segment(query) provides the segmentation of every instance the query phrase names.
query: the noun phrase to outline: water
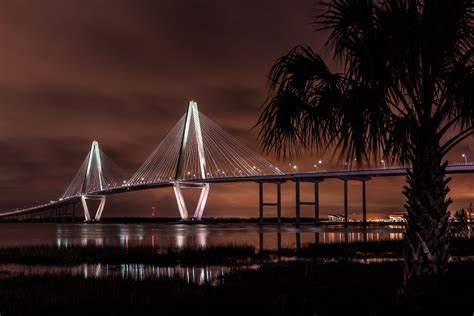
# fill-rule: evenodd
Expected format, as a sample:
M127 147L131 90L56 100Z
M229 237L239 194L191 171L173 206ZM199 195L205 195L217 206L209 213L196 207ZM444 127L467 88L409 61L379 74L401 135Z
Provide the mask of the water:
M153 249L172 247L205 247L213 245L249 245L261 250L287 248L300 248L306 244L393 240L401 240L403 236L403 226L373 226L368 228L353 226L346 228L342 226L323 226L303 225L299 227L292 225L267 225L260 227L254 224L200 224L194 225L172 224L70 224L4 223L0 225L0 247L30 245L54 245L58 247L79 246L94 246L149 247ZM29 265L21 264L0 264L0 277L20 275L70 275L88 278L118 278L138 280L158 278L179 278L189 283L217 285L223 283L225 275L236 269L257 269L258 265L247 265L235 267L221 266L175 266L167 267L139 264L82 264L70 266Z
M0 264L0 277L23 276L55 276L68 275L82 277L86 279L93 278L116 278L137 280L154 279L167 279L178 278L188 283L217 285L224 283L224 276L237 268L233 267L219 266L200 266L184 267L180 266L164 267L151 265L137 264L84 264L69 266L31 265L21 264ZM257 269L257 265L241 266L237 269Z
M323 226L303 225L299 227L292 225L267 225L260 227L254 224L201 224L195 225L173 224L71 224L4 223L0 225L0 247L24 245L56 245L60 247L66 247L70 245L115 246L129 247L143 246L155 248L162 247L204 247L212 245L226 245L230 244L243 245L249 245L259 249L296 248L309 243L333 243L365 241L399 240L403 239L403 226L398 225L363 227L352 226L347 228L343 226Z
M75 265L61 265L57 266L45 265L9 264L0 264L0 278L4 277L21 276L57 276L68 275L86 278L116 278L136 280L163 279L169 279L178 278L189 284L200 284L219 285L224 283L226 275L234 271L251 270L256 270L261 266L257 264L234 266L172 266L166 267L153 265L139 264L103 264L99 263L93 264L84 264ZM402 258L353 258L350 262L366 264L388 262L401 262ZM323 263L338 262L337 258L323 258L318 261ZM471 257L463 261L472 261Z

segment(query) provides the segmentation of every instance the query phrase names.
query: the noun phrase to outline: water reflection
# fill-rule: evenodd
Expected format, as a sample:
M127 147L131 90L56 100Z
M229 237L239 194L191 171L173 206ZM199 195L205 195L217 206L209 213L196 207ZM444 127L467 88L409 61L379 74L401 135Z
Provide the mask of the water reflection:
M395 232L378 231L372 232L370 230L358 232L331 232L327 231L311 233L304 231L297 230L293 233L283 232L279 230L277 231L275 245L272 244L273 240L273 237L270 233L263 230L259 230L259 250L274 249L280 250L284 248L288 248L300 250L302 246L309 244L320 244L343 243L347 244L357 242L373 242L389 240L392 241L398 241L403 239L403 233L402 228L389 228ZM294 241L290 240L293 234ZM264 239L269 238L268 242ZM285 242L282 241L284 237Z
M0 225L0 247L23 245L54 245L58 247L83 246L119 246L125 248L141 246L156 249L171 247L205 247L231 244L252 246L261 250L299 249L308 244L347 243L366 241L401 240L403 236L403 226L377 226L367 227L321 226L303 225L299 227L292 225L272 225L258 226L254 224L201 224L197 225L169 224L64 224L23 224L6 223ZM224 276L235 268L224 266L181 266L165 267L141 264L83 264L75 266L53 266L6 264L0 264L0 275L6 276L19 274L30 275L68 274L88 278L118 278L140 280L151 278L179 278L189 283L206 284L219 284L224 281ZM238 269L255 269L259 266L239 266ZM365 258L361 260L380 260Z
M75 266L50 266L34 265L12 264L0 264L0 276L4 277L11 276L47 276L62 275L67 274L73 276L78 276L86 279L93 278L116 278L137 280L154 279L171 279L176 278L187 282L185 283L218 285L223 283L225 275L232 271L234 268L223 266L185 267L177 266L171 267L167 267L139 264L121 264L117 265L103 264L83 264ZM238 269L256 269L258 266L242 266Z
M347 243L363 241L401 240L403 236L403 226L375 226L366 228L362 227L322 226L303 225L299 227L292 225L267 225L260 227L254 224L208 224L204 225L160 224L29 224L15 224L1 224L0 235L0 247L20 245L49 245L54 244L60 247L68 247L72 245L93 246L108 246L117 245L125 248L139 246L145 246L153 248L178 247L203 247L228 244L249 245L259 249L265 249L300 248L309 243Z

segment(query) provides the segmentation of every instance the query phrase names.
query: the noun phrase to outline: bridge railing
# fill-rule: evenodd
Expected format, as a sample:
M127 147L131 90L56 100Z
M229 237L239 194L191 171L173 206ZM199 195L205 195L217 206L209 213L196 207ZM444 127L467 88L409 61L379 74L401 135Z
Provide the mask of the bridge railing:
M451 163L447 166L449 167L456 166L474 166L474 162L464 162L462 163Z

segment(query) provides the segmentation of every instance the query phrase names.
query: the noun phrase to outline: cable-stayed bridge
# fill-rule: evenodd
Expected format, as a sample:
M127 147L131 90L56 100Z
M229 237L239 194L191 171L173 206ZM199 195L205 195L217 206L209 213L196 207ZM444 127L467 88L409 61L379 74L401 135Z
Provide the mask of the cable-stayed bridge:
M363 221L366 222L366 194L365 183L373 177L398 176L406 175L407 171L405 167L312 172L285 173L258 154L244 145L199 111L196 102L191 101L187 111L165 137L148 158L130 178L101 150L97 141L93 141L91 148L72 181L59 199L44 204L7 211L0 214L2 219L15 218L55 217L68 215L61 212L61 207L71 205L81 204L85 222L99 221L103 213L107 195L164 187L173 187L180 215L183 220L200 220L203 215L211 184L230 182L259 182L259 211L260 223L263 223L264 206L276 207L278 223L281 221L281 184L292 180L295 184L296 223L299 224L301 206L308 205L314 207L315 220L319 221L319 183L325 179L336 178L344 181L344 215L346 224L348 220L347 182L353 180L362 182L362 197ZM186 204L183 194L183 189L200 189L200 196L195 210L191 213ZM314 200L305 202L300 199L300 182L310 182L314 184ZM275 184L277 187L276 202L267 203L263 199L264 183ZM447 166L447 173L474 173L474 164L467 163ZM97 209L91 209L89 200L99 200Z

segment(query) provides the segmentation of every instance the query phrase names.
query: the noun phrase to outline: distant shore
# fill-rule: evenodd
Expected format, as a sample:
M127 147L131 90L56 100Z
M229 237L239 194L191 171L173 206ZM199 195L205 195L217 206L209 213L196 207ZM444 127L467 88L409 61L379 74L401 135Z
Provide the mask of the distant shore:
M156 223L179 224L194 224L245 223L259 224L259 218L213 218L215 217L206 218L201 221L183 221L177 217L103 217L100 222L104 224L111 223ZM49 221L44 219L29 219L19 220L15 219L1 220L0 223L84 223L84 217L77 217L72 220L69 218L63 220L57 219L53 221ZM333 222L326 219L321 219L316 223L314 219L315 218L305 217L300 218L301 224L322 225L335 225L337 226L344 225L344 222ZM394 222L372 221L368 221L367 225L375 226L394 225L405 225L405 222ZM295 218L287 217L282 217L281 220L282 224L295 224ZM264 224L277 224L277 217L264 218ZM349 226L359 226L364 224L360 221L350 221L346 224Z

